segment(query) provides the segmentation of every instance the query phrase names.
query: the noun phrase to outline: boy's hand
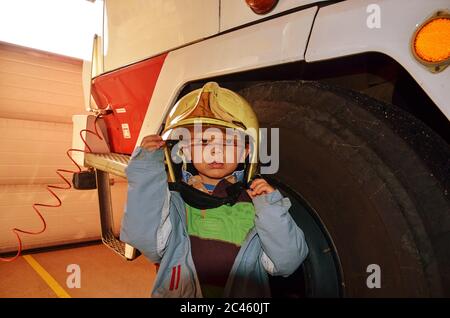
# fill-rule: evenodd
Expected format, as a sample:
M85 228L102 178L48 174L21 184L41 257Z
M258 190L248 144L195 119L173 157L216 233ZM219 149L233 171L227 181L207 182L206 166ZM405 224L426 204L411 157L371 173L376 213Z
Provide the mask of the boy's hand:
M150 151L155 151L153 150L159 149L165 145L165 141L162 140L161 136L157 135L149 135L144 137L140 145L141 147L146 149Z
M273 187L267 183L267 181L261 178L260 178L253 180L250 186L250 189L247 190L247 192L251 198L253 198L259 195L263 194L267 194L272 192L276 190Z

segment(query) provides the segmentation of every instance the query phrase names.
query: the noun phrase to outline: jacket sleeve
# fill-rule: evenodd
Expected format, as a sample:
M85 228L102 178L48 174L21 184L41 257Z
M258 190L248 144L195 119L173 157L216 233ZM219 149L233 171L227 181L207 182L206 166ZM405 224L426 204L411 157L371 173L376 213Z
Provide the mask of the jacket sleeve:
M261 260L265 268L271 275L288 276L294 272L307 257L309 250L302 230L295 223L288 211L291 205L289 198L284 198L278 190L268 194L260 195L253 198L256 213L255 222L256 229L262 244L263 252Z
M162 150L149 151L138 146L133 153L126 171L128 182L128 186L127 201L125 205L125 210L121 226L120 239L138 249L141 253L154 262L160 262L162 256L170 236L172 227L169 216L170 202L170 193L167 182L167 177L164 166L164 156Z

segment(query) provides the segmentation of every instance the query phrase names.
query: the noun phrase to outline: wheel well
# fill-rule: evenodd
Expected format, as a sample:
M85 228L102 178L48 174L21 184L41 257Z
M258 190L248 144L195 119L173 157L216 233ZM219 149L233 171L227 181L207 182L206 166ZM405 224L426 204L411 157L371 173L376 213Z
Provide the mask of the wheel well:
M194 81L187 84L181 92L181 96L194 89L200 88L207 81L216 81L222 86L237 91L257 83L284 80L307 80L324 82L347 89L358 91L376 99L390 103L400 107L425 123L450 144L450 122L411 76L402 66L388 56L380 53L367 53L357 55L319 62L313 63L307 63L303 61L285 64L221 76Z

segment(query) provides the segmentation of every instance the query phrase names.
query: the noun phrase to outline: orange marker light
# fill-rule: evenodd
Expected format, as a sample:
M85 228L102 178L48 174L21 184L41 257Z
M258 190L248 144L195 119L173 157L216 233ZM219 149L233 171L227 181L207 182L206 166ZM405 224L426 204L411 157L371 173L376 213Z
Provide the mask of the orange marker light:
M450 61L450 17L446 16L436 17L428 21L421 26L415 34L412 45L413 52L415 53L416 58L423 63L430 65L436 65Z

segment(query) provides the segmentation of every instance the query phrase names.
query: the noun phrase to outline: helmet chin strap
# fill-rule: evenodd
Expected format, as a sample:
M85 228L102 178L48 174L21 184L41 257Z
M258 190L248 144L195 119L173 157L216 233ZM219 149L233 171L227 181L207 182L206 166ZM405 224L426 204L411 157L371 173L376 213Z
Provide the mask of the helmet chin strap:
M182 175L181 180L173 182L169 182L169 190L179 192L185 202L191 206L200 209L209 209L218 207L224 205L234 205L237 201L242 191L248 189L248 185L246 181L248 172L248 162L238 164L238 169L234 171L231 175L235 177L234 180L227 180L232 183L225 190L228 196L224 197L219 197L208 193L201 190L189 183L189 180L198 176L198 171L190 161L189 163L185 155L182 150L176 153L182 158L182 164L181 171Z
M185 202L192 207L200 209L209 209L218 207L224 205L234 205L237 201L242 191L246 188L243 182L244 180L245 170L237 170L229 176L223 178L232 183L225 190L228 196L224 197L219 197L208 193L204 187L197 170L192 163L187 163L184 156L182 156L183 161L182 168L182 177L180 181L174 182L169 182L169 190L179 192Z
M204 187L205 181L204 183L203 179L200 174L201 173L194 175L192 173L186 170L182 169L182 181L193 187L202 191L205 192L209 193L205 186ZM239 181L243 182L244 184L243 180L245 173L246 172L242 169L243 170L236 170L231 174L226 176L219 179L219 182L224 179L228 181L229 183L233 184Z

